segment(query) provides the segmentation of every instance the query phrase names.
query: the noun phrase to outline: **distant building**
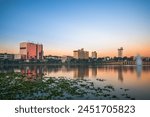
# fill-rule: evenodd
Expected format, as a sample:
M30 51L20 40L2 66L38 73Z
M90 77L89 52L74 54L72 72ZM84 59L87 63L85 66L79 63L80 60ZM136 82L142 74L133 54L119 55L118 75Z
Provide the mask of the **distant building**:
M37 55L37 59L43 59L43 45L41 44L36 44L36 49L37 49L36 53Z
M27 42L23 42L21 43L20 44L20 51L21 59L29 60L32 59L43 59L43 45L42 44L38 44Z
M49 56L44 56L44 59L48 59L47 60L49 59L60 60L61 60L61 56L57 56L47 55Z
M75 59L88 59L89 57L89 52L88 51L84 51L83 47L82 49L77 50L73 51L73 55Z
M108 56L106 57L105 58L104 56L103 61L109 61L110 59L110 57Z
M120 47L118 50L118 57L121 57L122 59L123 55L123 47Z
M1 53L0 54L0 59L6 60L4 59L13 60L14 58L14 54Z
M21 54L15 54L14 57L15 60L20 60L21 58Z
M94 51L93 50L91 58L92 57L93 58L97 58L97 53L98 52Z
M74 58L71 56L62 56L61 59L62 63L68 62L72 59Z

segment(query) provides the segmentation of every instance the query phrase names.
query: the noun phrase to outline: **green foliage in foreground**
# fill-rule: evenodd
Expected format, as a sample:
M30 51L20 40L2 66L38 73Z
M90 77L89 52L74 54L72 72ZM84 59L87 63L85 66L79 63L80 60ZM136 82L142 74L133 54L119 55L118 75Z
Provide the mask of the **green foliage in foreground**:
M70 79L62 77L54 78L56 77L49 77L33 79L28 79L27 76L23 75L19 73L0 73L0 99L5 99L5 100L9 99L13 100L20 99L20 100L27 99L31 100L34 99L45 99L43 100L50 99L133 99L135 98L131 98L123 89L122 94L119 96L114 95L115 89L113 86L109 85L108 85L101 87L95 87L93 82L83 79L84 80L78 79Z

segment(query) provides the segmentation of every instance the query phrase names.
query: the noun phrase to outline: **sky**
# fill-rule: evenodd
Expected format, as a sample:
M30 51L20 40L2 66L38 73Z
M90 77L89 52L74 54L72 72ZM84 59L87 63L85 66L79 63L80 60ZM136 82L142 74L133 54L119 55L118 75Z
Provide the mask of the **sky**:
M44 48L44 55L73 55L73 51L78 49L83 48L91 53L93 51L97 51L99 57L106 56L117 56L117 48L124 47L123 54L125 56L135 56L139 54L143 56L150 56L150 0L0 0L0 52L15 53L19 53L19 43L28 41L30 42L39 43L43 44Z

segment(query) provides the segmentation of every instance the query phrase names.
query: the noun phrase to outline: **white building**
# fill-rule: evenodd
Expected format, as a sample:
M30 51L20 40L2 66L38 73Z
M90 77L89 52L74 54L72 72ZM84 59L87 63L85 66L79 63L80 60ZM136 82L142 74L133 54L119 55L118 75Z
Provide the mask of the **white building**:
M71 56L62 56L61 59L62 63L68 62L72 59L74 58Z
M6 59L13 60L14 58L14 54L1 53L0 54L0 59Z
M14 57L15 60L20 60L21 58L21 54L15 54Z

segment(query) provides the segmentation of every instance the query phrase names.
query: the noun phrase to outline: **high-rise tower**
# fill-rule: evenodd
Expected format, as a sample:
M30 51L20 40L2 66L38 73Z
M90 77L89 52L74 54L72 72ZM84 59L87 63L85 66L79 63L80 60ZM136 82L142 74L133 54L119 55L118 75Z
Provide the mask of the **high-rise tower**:
M118 57L121 57L122 59L123 55L123 47L120 47L118 50Z
M29 59L27 60L32 59L43 59L43 45L42 44L38 44L27 42L24 42L20 43L20 54L22 59Z

